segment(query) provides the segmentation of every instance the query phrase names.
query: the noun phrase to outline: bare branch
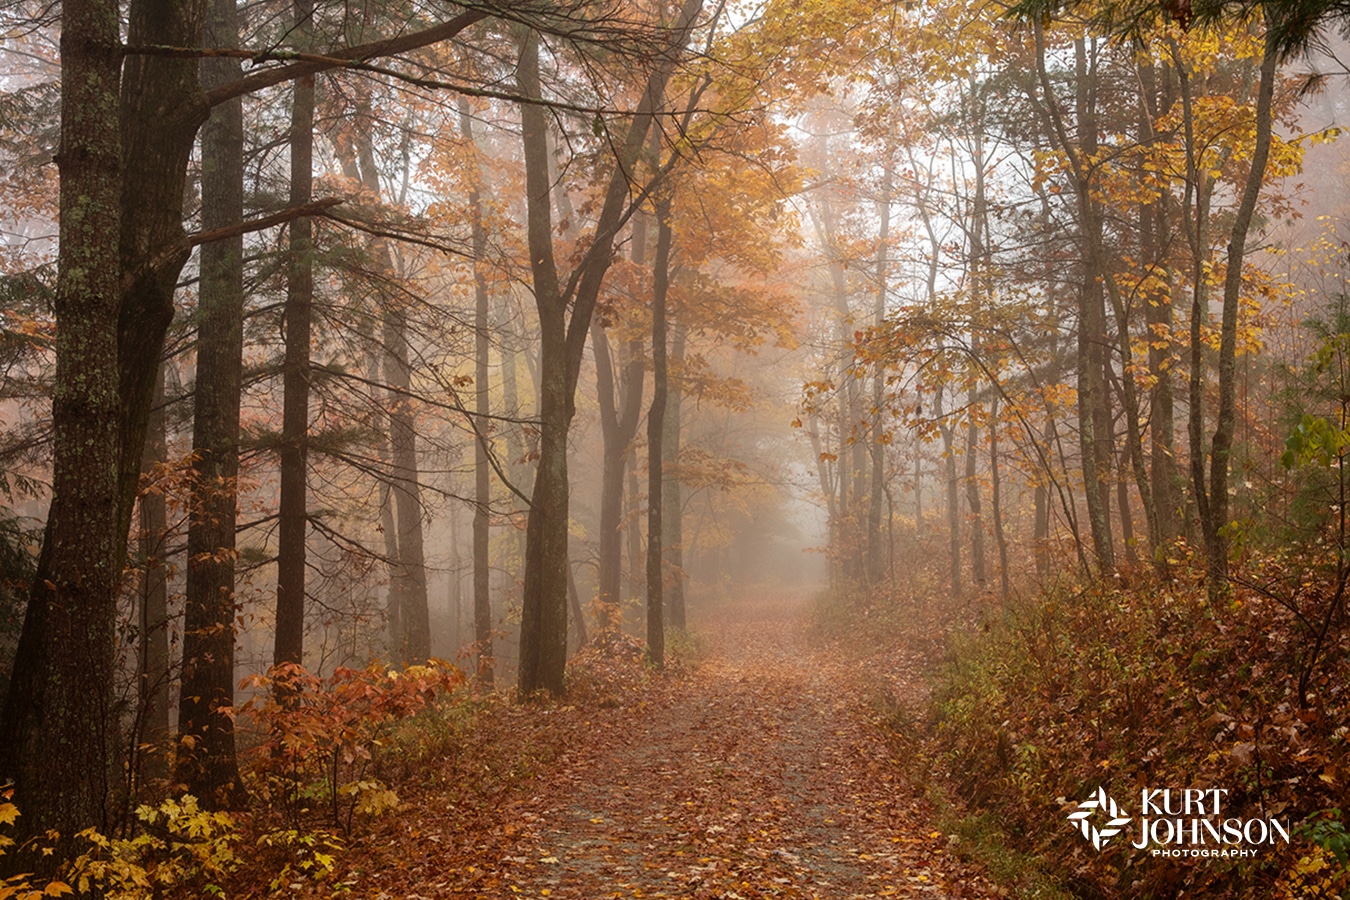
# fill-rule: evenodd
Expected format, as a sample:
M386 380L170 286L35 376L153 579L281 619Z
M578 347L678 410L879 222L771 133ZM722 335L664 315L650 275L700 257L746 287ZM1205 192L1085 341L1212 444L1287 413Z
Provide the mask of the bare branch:
M243 221L236 224L216 229L191 233L187 237L188 246L195 246L246 234L283 224L300 218L318 215L344 202L344 198L330 197L299 206L288 208L269 215Z

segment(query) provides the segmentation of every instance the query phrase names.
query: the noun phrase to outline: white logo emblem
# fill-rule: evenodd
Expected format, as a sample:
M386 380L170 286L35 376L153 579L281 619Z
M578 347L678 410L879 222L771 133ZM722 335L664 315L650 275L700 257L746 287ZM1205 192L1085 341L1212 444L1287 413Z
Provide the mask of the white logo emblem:
M1095 796L1078 804L1078 809L1068 815L1068 819L1085 838L1091 841L1095 849L1101 850L1111 837L1118 835L1130 820L1130 816L1124 816L1115 801L1106 794L1104 788L1099 788ZM1091 821L1100 812L1109 818L1100 829Z

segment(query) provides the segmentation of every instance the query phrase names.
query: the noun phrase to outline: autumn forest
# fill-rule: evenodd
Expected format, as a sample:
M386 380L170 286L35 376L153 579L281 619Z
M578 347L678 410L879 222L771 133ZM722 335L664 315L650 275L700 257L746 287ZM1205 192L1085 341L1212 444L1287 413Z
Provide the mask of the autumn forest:
M0 26L0 897L598 897L1325 898L1350 897L1346 464L1350 440L1350 161L1344 147L1347 6L1323 0L864 2L857 0L416 0L364 5L316 0L2 0Z

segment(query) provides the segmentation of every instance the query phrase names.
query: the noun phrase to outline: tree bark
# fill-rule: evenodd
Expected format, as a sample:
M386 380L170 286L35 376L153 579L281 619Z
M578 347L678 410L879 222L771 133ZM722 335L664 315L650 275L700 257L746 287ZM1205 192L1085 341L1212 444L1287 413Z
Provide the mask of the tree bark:
M542 689L561 695L566 653L566 616L567 536L569 506L566 439L572 415L572 394L568 382L566 301L553 260L552 243L551 187L548 176L547 121L543 110L535 104L521 106L522 138L526 170L527 230L540 331L539 354L539 406L540 434L539 457L527 526L525 572L517 685L524 696ZM538 34L531 32L523 39L517 72L520 88L527 97L540 97Z
M973 420L967 423L964 465L964 480L967 506L969 511L970 545L972 565L972 574L977 590L982 590L987 583L987 579L982 502L979 482L977 476L978 446L978 427ZM974 398L970 403L974 407Z
M475 155L474 173L469 192L472 237L475 295L475 412L477 417L474 466L475 478L474 510L472 528L473 558L473 601L478 680L486 684L492 684L494 670L492 640L489 541L491 488L488 453L485 438L491 427L489 377L489 293L486 275L487 233L483 223L483 209L481 189L482 172ZM458 107L461 132L469 148L474 148L472 121L467 99L460 97Z
M1170 349L1161 337L1172 332L1174 280L1167 258L1172 238L1170 218L1174 201L1169 194L1164 193L1153 201L1141 204L1139 215L1143 263L1155 273L1163 273L1167 289L1145 300L1144 316L1148 347L1148 370L1153 383L1149 393L1148 478L1152 491L1151 501L1155 517L1156 545L1151 548L1156 569L1164 573L1168 568L1159 546L1170 542L1180 534L1179 491L1175 454L1174 392ZM1140 66L1140 80L1144 100L1141 111L1141 133L1150 138L1154 136L1153 122L1162 110L1172 108L1172 81L1165 66L1162 70L1165 87L1160 98L1158 73L1152 63Z
M961 537L959 503L959 482L954 451L954 430L946 420L943 405L943 386L939 386L935 401L935 414L942 440L946 480L946 507L949 537L949 585L951 597L959 597L962 593Z
M664 468L663 452L664 446L663 431L666 419L668 386L666 309L669 283L672 230L670 219L671 199L664 193L655 205L658 230L654 264L652 321L653 396L648 414L648 532L646 567L647 597L647 661L658 668L663 667L665 642L664 592L665 575L662 528Z
M999 560L1000 592L1005 601L1010 595L1010 579L1008 545L1004 527L998 434L999 397L995 391L989 426L990 467L991 475L991 510L993 526Z
M1103 573L1114 567L1114 554L1104 492L1103 459L1109 472L1109 455L1097 426L1107 402L1103 380L1104 312L1102 287L1099 280L1104 270L1097 248L1100 244L1100 220L1081 156L1093 154L1097 143L1093 83L1095 72L1089 68L1084 40L1075 41L1076 95L1078 144L1070 139L1046 70L1043 25L1038 21L1034 24L1037 53L1037 68L1050 125L1061 150L1069 157L1072 183L1078 210L1083 272L1078 294L1077 357L1079 448L1089 526L1098 567Z
M14 801L23 812L16 829L17 841L55 829L61 833L56 854L20 853L9 857L8 864L46 875L75 847L75 834L86 827L109 825L104 801L109 789L109 736L116 592L121 572L119 551L120 475L118 330L121 290L118 240L121 229L121 153L118 87L121 64L118 5L107 0L65 0L61 36L62 98L59 154L61 210L56 298L56 375L53 387L53 497L0 728L0 772L14 784Z
M235 562L244 304L243 237L237 236L201 246L198 310L197 366L194 392L192 501L189 512L183 659L179 698L179 733L192 739L181 742L177 762L179 781L208 808L237 808L242 798L231 709L234 702ZM243 119L240 99L216 106L202 131L202 229L226 227L243 220ZM215 0L204 36L205 46L238 46L238 17L236 0ZM202 85L208 87L240 77L238 60L208 59L201 62Z
M392 487L398 536L397 595L401 601L400 620L402 628L400 658L405 665L423 665L430 656L430 625L422 523L423 511L420 476L417 458L415 415L411 401L411 369L407 330L406 310L399 308L385 311L384 337L386 345L385 376L389 389L392 472L394 481Z
M662 500L662 547L668 574L666 600L669 627L683 631L688 627L684 587L685 579L683 549L683 490L673 466L678 460L681 443L681 419L682 393L678 380L678 372L683 363L686 339L686 329L676 323L671 326L673 332L668 362L673 362L677 379L672 379L668 371L666 414L662 430L663 479L661 492Z
M311 338L313 291L313 221L301 218L289 224L288 265L288 290L284 309L285 355L283 363L283 417L280 456L280 485L274 664L303 664L306 567L308 435ZM290 205L299 206L311 202L314 110L314 76L308 76L295 81L290 129ZM294 0L294 38L300 50L307 50L312 40L313 0Z
M170 723L170 675L168 596L168 572L165 548L168 525L166 498L161 490L149 490L142 494L140 502L140 556L143 573L139 611L137 732L133 740L143 751L137 754L138 764L133 768L132 775L141 788L138 799L151 797L146 787L167 778ZM164 375L161 367L144 453L144 469L149 471L167 461L167 440L164 408Z
M1255 140L1250 167L1231 229L1227 252L1219 351L1217 364L1219 394L1215 428L1210 447L1210 483L1208 528L1206 534L1208 592L1213 599L1228 592L1228 475L1235 428L1237 323L1247 239L1262 186L1272 140L1274 84L1277 72L1278 52L1269 34L1272 22L1272 12L1266 9L1267 37L1257 96Z
M624 484L631 447L640 421L644 374L642 360L635 342L629 342L621 390L617 384L609 342L599 322L593 322L590 328L597 375L597 389L603 445L602 456L601 498L599 516L598 598L599 624L602 631L616 626L621 602L622 572ZM633 260L640 264L644 255L638 248L640 238L645 238L645 228L639 229L635 224Z
M197 132L209 113L200 85L197 60L127 57L122 68L121 121L123 153L120 256L122 295L119 310L120 486L118 529L119 561L124 560L132 510L139 483L143 447L164 340L174 314L173 297L181 271L191 252L183 226L188 164ZM128 43L188 47L200 40L206 19L207 0L134 0L129 8Z
M872 373L871 422L869 447L870 455L870 490L867 529L866 570L868 582L874 585L881 583L884 565L882 549L883 540L881 526L883 504L885 500L885 467L886 445L883 441L885 431L883 421L885 366L884 361L878 360ZM888 284L888 259L891 213L891 197L894 176L893 163L888 152L883 175L876 269L877 284L873 318L875 327L881 329L885 319Z
M561 695L566 653L566 589L568 510L567 441L584 347L599 290L610 263L614 240L624 220L634 168L673 65L673 55L659 64L649 78L641 101L622 141L589 248L565 291L559 278L553 252L547 145L547 120L543 109L534 103L521 106L527 201L527 234L540 328L540 455L527 529L527 552L521 628L519 691L527 695L541 689ZM538 36L532 33L523 40L517 75L524 96L540 98ZM671 49L682 47L701 7L701 0L686 0L672 33Z

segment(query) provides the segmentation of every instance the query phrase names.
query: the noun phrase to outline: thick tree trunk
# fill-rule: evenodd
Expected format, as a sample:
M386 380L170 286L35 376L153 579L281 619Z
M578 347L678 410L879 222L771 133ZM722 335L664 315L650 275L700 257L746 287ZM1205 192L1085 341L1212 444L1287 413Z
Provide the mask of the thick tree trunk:
M123 560L135 496L139 484L142 453L164 338L174 314L173 295L190 251L183 226L188 164L196 136L209 111L200 85L197 60L128 55L122 68L121 119L123 154L120 259L122 278L118 348L120 413L121 491L118 525L119 560ZM206 19L207 0L135 0L129 5L128 44L188 47L200 40Z
M306 570L308 434L311 337L313 293L313 229L311 219L301 218L289 224L288 289L284 312L285 352L283 364L283 416L280 455L280 485L274 664L303 663ZM308 76L295 81L290 129L290 206L300 206L311 202L314 110L314 76ZM300 50L307 50L311 41L313 0L294 0L294 38Z
M527 526L525 572L519 652L518 688L525 696L542 689L561 695L566 655L566 581L568 570L567 543L569 500L566 439L573 411L567 361L567 311L552 254L552 224L546 115L536 104L521 106L522 134L526 170L527 226L540 331L539 352L539 456ZM517 78L526 97L540 97L538 36L530 32L523 40Z
M15 802L24 813L16 825L18 841L55 829L62 835L55 855L13 854L7 865L47 874L75 847L75 833L91 826L108 827L109 753L116 598L125 532L119 540L120 484L118 318L122 288L119 261L121 148L117 89L121 64L118 4L104 0L65 0L62 13L61 56L63 92L59 154L61 215L56 298L56 373L53 389L53 497L0 728L0 778L13 781Z
M242 236L205 244L201 249L193 439L195 457L189 518L182 676L179 699L179 733L193 740L180 742L177 778L207 807L235 808L242 798L231 709L234 703L235 565L244 300L243 241ZM241 101L236 99L217 106L202 131L202 226L208 230L232 225L243 219L243 122ZM205 46L237 46L239 38L236 0L216 0L204 38ZM203 85L208 88L240 77L238 60L206 59L201 64Z
M566 656L566 580L568 571L567 528L569 504L568 468L566 438L572 414L567 378L564 310L558 305L550 309L541 308L541 341L540 452L528 520L519 663L519 689L525 696L541 689L560 695Z

